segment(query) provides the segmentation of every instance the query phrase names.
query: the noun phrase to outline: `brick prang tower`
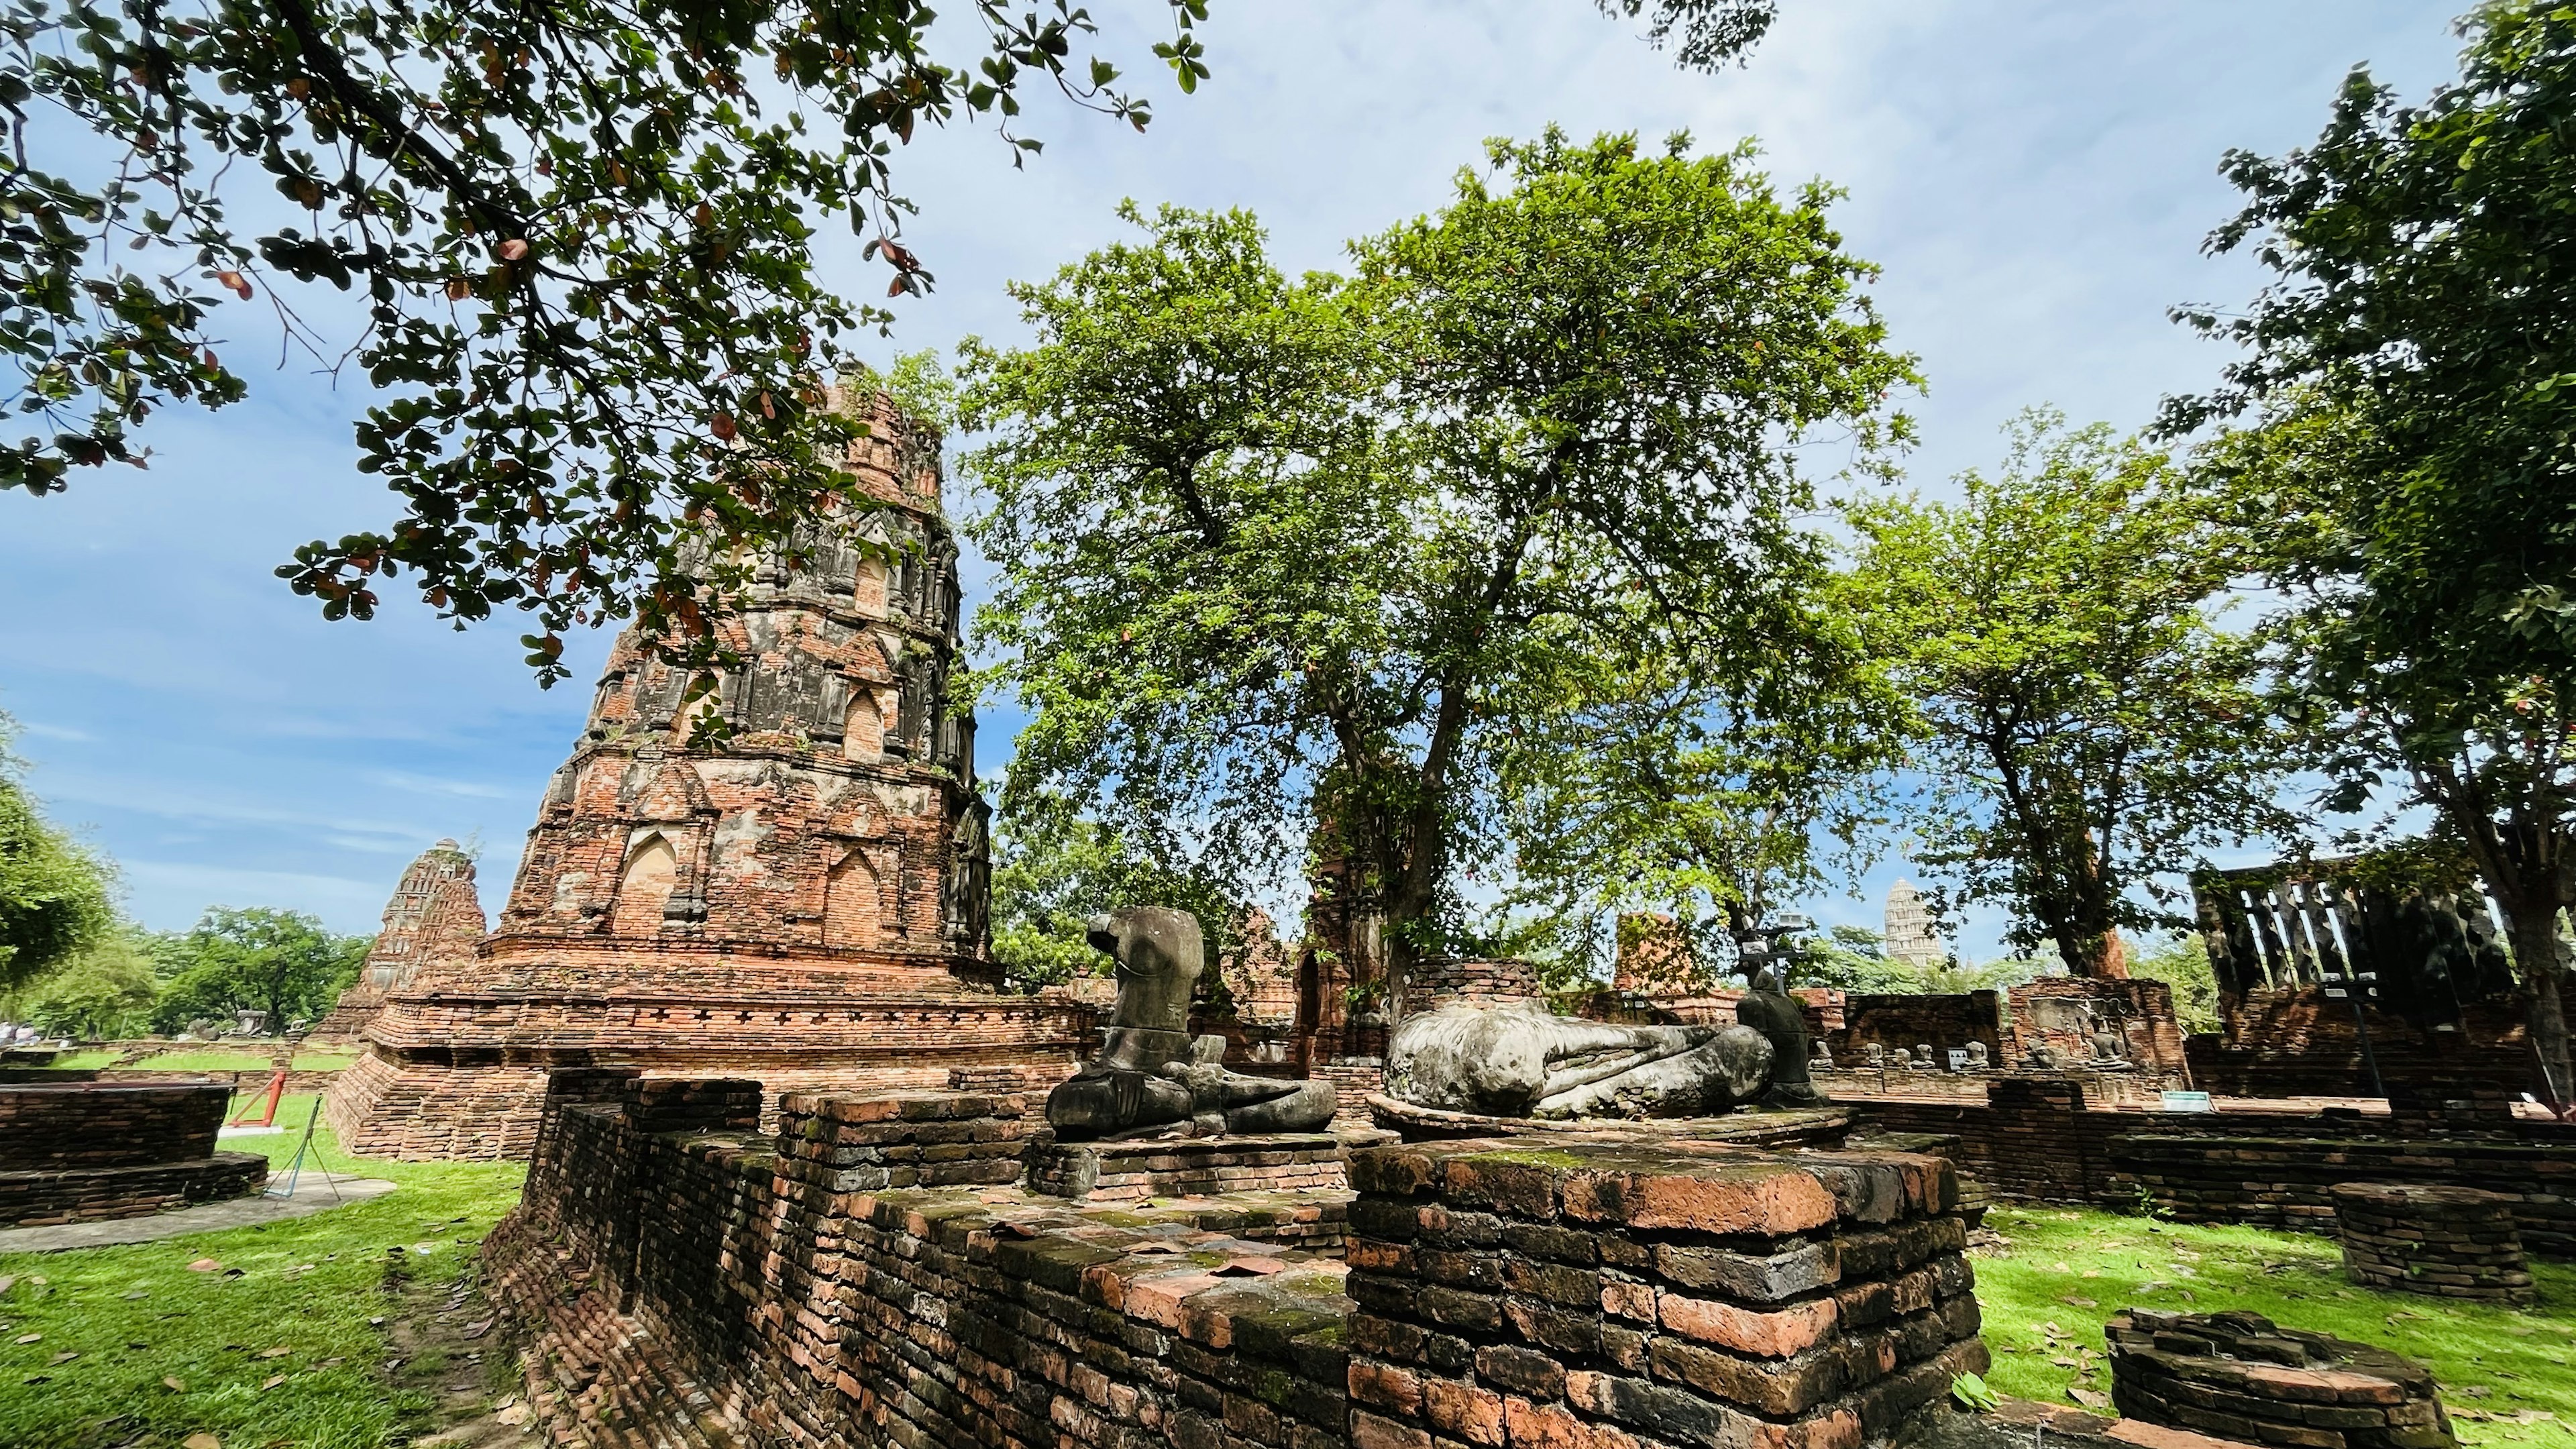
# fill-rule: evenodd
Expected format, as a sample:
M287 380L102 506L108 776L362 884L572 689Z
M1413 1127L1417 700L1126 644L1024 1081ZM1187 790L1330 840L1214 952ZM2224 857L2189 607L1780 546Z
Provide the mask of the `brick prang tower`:
M937 446L879 398L846 466L882 505L840 525L820 526L756 569L748 600L723 623L736 665L693 674L666 661L632 628L614 646L580 743L549 784L500 923L469 967L422 976L391 994L365 1033L369 1051L333 1087L326 1118L349 1150L415 1157L525 1157L532 1145L550 1068L635 1067L650 1075L757 1078L769 1092L942 1085L952 1067L1067 1073L1089 1037L1090 1010L1064 998L1000 995L987 948L987 808L973 787L973 719L949 706L961 614L955 545L941 512ZM720 712L725 738L714 744L706 713Z
M442 838L407 867L384 911L381 927L361 967L359 976L307 1035L313 1041L355 1041L391 991L406 986L421 973L447 971L472 960L488 925L477 894L475 862L455 840Z

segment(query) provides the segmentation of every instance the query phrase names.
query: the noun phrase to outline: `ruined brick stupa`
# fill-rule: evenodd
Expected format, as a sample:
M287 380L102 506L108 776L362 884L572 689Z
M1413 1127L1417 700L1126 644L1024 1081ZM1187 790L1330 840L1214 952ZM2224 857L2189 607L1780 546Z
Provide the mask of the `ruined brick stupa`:
M474 859L453 839L441 839L406 869L384 911L381 927L361 967L359 977L306 1036L313 1042L357 1041L390 992L408 985L419 975L449 970L472 961L488 924L476 890Z
M950 1068L1035 1067L1060 1077L1087 1042L1089 1010L1065 999L997 995L987 948L987 809L973 788L972 719L947 707L961 608L953 542L941 515L938 456L881 401L847 466L886 506L840 530L818 529L798 566L768 565L729 630L741 662L692 705L691 682L632 629L615 644L581 741L548 788L501 921L473 961L394 988L366 1029L367 1054L341 1074L327 1101L327 1121L351 1151L418 1157L525 1156L531 1145L550 1068L631 1065L653 1075L759 1078L769 1090L944 1084ZM697 716L720 709L732 736L710 748ZM863 556L854 533L895 545L892 564Z

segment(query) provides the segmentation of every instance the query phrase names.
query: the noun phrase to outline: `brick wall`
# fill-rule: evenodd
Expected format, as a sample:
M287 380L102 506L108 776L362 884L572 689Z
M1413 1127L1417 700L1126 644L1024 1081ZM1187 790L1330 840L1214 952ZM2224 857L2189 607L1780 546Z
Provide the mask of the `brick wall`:
M2124 1056L2144 1067L2163 1072L2180 1072L2185 1066L2185 1042L2174 1010L2170 984L2152 979L2098 979L2071 977L2044 977L2010 989L2012 1057L2017 1060L2044 1044L2072 1054L2078 1062L2095 1056L2088 1032L2107 1032L2122 1039Z
M93 1082L0 1084L0 1226L30 1226L130 1217L255 1191L267 1175L264 1157L214 1150L230 1093L225 1086L198 1081L164 1084L118 1084Z
M2326 998L2320 985L2253 989L2223 1003L2223 1032L2193 1036L2185 1045L2195 1081L2216 1092L2248 1096L2375 1095L2350 1001ZM2517 1093L2537 1087L2523 1027L2524 1001L2514 995L2464 1006L2457 1032L2421 1031L2402 1015L2365 1006L2365 1016L2381 1079L2392 1090L2435 1096L2463 1096L2480 1089Z
M1953 1136L1953 1161L1998 1196L2135 1208L2144 1194L2162 1212L2186 1220L2331 1231L2331 1185L2356 1180L2456 1185L2512 1194L2532 1252L2576 1257L2576 1131L2556 1124L2521 1122L2511 1134L2401 1134L2396 1120L2310 1113L2173 1114L2091 1109L2079 1081L2042 1078L2002 1078L1990 1083L1987 1103L1872 1100L1861 1107L1869 1125L1888 1131Z
M522 1336L529 1401L556 1444L840 1446L1251 1449L1451 1449L1463 1443L1623 1448L1666 1441L1854 1447L1985 1362L1949 1168L1931 1158L1862 1153L1673 1153L1573 1138L1370 1149L1354 1157L1367 1193L1268 1193L1096 1210L991 1185L1027 1117L1025 1101L949 1093L790 1098L776 1136L753 1133L748 1083L653 1083L596 1071L556 1077L522 1205L492 1232L484 1252L496 1299ZM1305 1245L1339 1248L1342 1216L1370 1225L1346 1264Z
M748 1133L739 1104L721 1113L724 1130L649 1132L671 1119L630 1087L594 1076L552 1099L523 1205L493 1232L485 1251L497 1298L527 1337L530 1400L563 1443L941 1445L1202 1443L1304 1449L1337 1432L1344 1414L1341 1265L1283 1241L1337 1242L1342 1194L1270 1195L1113 1213L989 1190L1025 1117L1018 1100L938 1093L858 1098L791 1098L777 1137Z
M0 1171L143 1165L211 1156L230 1096L228 1088L197 1080L152 1085L92 1083L0 1085Z
M1984 1041L1996 1062L2004 1060L2004 1035L1999 995L1991 990L1960 994L1847 994L1842 1001L1843 1027L1826 1039L1836 1061L1847 1067L1859 1064L1864 1046L1874 1043L1890 1048L1932 1045L1937 1051L1964 1047L1971 1041Z

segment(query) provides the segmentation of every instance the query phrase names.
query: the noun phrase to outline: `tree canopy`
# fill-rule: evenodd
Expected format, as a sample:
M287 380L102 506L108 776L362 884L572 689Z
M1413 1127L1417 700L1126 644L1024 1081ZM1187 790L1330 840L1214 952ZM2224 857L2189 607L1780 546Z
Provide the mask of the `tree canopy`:
M1554 132L1527 144L1496 142L1443 210L1351 244L1352 272L1284 278L1249 214L1125 210L1146 233L1013 290L1036 337L1026 349L963 348L961 420L993 437L964 461L989 502L968 529L1001 570L976 629L997 660L982 682L1031 708L1005 793L1056 790L1136 827L1158 856L1193 859L1227 880L1272 876L1308 845L1349 864L1350 891L1382 922L1394 975L1457 920L1460 886L1507 871L1515 844L1505 785L1587 747L1585 711L1638 675L1686 680L1711 721L1791 718L1834 652L1811 593L1825 554L1802 520L1811 497L1796 448L1826 438L1862 467L1882 462L1908 428L1886 398L1916 380L1861 292L1875 269L1845 252L1826 218L1830 187L1777 193L1748 148L1695 156L1685 136L1654 152L1621 135L1576 142Z
M96 944L115 922L113 867L68 833L46 821L24 785L22 768L8 750L16 728L8 716L0 713L0 994L23 987Z
M155 946L156 965L165 982L154 1010L155 1025L162 1031L179 1031L198 1018L228 1019L243 1008L265 1011L270 1032L283 1032L292 1023L319 1017L354 980L371 942L367 936L335 936L314 916L276 908L211 908L188 933L162 937Z
M2122 975L2119 930L2179 928L2177 881L2213 844L2284 831L2293 823L2275 801L2282 756L2259 696L2252 651L2214 626L2210 612L2229 576L2232 556L2167 454L2098 425L2067 431L2060 417L2039 411L2014 424L2000 475L1965 474L1957 505L1893 497L1857 502L1850 513L1863 550L1845 592L1899 685L1917 703L1911 767L1926 784L1910 853L1933 878L1936 910L1984 900L2012 911L2008 942L2026 948L2046 940L2077 975Z
M1087 975L1104 974L1111 959L1087 941L1087 924L1092 917L1131 906L1156 905L1188 910L1198 917L1209 954L1201 989L1219 986L1225 957L1237 944L1247 908L1203 877L1165 865L1102 822L1080 814L1059 797L1024 801L994 834L992 878L992 955L1012 986L1028 991Z
M2237 418L2244 424L2210 449L2208 475L2248 534L2256 564L2287 601L2265 629L2283 684L2279 708L2303 729L2338 810L2430 808L2504 908L2518 965L2532 994L2532 1034L2560 1102L2575 1101L2559 987L2568 959L2558 922L2576 899L2576 474L2567 445L2576 424L2576 163L2566 119L2576 108L2576 11L2553 5L2490 3L2468 17L2460 74L2419 105L2403 105L2364 68L2348 76L2317 142L2279 158L2232 152L2225 167L2248 201L2209 241L2212 251L2249 250L2274 278L2240 315L2184 308L2183 320L2245 349L2213 393L2168 401L2164 425L2176 433Z
M582 0L529 7L478 0L258 0L103 7L90 0L5 0L0 13L0 352L15 375L5 400L34 431L0 444L0 490L59 491L79 469L146 459L138 432L152 413L183 403L219 408L246 395L234 303L262 306L291 359L362 375L375 393L356 430L360 465L398 495L388 527L306 544L277 572L331 618L371 616L385 579L406 575L428 606L461 623L515 608L530 615L529 662L552 683L567 628L639 613L661 638L706 641L703 594L740 586L735 560L766 555L830 506L866 504L836 465L858 424L832 409L827 384L853 361L846 340L891 315L816 278L820 228L846 223L889 268L888 297L926 291L933 273L902 241L896 153L925 127L989 118L1016 164L1042 144L1022 131L1031 93L1048 90L1141 129L1152 115L1073 0L973 0L943 17L922 0L810 0L711 7L652 0ZM1713 67L1761 38L1775 0L1594 0L1606 15L1646 18L1648 38L1690 66ZM1207 75L1204 0L1165 0L1168 36L1149 47L1186 93Z

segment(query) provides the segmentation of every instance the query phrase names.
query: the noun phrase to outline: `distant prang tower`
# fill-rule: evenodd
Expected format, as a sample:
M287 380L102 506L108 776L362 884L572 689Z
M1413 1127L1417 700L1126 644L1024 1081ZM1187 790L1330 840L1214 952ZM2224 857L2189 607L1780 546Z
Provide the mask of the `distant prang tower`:
M454 839L441 839L407 867L385 909L380 930L362 964L358 980L343 992L331 1011L308 1032L307 1041L356 1041L390 992L406 986L423 973L446 971L472 961L488 925L477 894L475 861Z
M1918 967L1939 966L1946 958L1946 947L1934 928L1917 890L1908 880L1901 879L1889 891L1884 908L1883 953L1887 958Z
M615 643L581 740L546 792L501 921L470 966L423 976L392 992L365 1031L368 1050L333 1086L326 1118L350 1151L414 1157L521 1157L531 1149L550 1069L633 1066L652 1076L755 1077L770 1091L944 1084L951 1067L1070 1069L1089 1032L1089 1010L1065 998L998 995L988 948L987 808L973 787L973 720L948 708L961 611L954 542L941 513L937 446L878 398L845 466L884 507L800 539L801 566L774 560L757 571L749 600L725 625L739 666L701 675L714 689L688 704L692 675L657 658L634 628ZM722 746L694 745L699 715L720 709L731 736ZM862 554L861 537L892 545L892 564Z

